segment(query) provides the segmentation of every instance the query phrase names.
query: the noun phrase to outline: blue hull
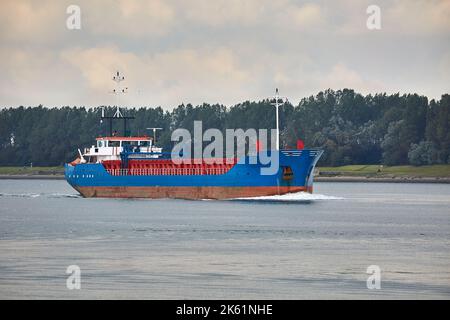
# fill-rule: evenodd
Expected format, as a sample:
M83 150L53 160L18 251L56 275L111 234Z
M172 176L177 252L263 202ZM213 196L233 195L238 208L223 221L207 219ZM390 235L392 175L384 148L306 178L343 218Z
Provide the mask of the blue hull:
M226 174L212 175L110 175L102 164L78 164L74 166L65 164L65 177L69 184L86 197L137 197L160 198L166 197L175 198L189 198L193 199L212 198L216 199L240 196L252 196L278 194L300 191L312 191L313 177L313 170L323 151L315 149L303 150L284 150L279 152L279 166L277 172L271 175L261 175L261 168L265 166L259 163L250 164L252 159L246 156L245 163L236 163ZM284 168L290 167L292 173L287 178Z

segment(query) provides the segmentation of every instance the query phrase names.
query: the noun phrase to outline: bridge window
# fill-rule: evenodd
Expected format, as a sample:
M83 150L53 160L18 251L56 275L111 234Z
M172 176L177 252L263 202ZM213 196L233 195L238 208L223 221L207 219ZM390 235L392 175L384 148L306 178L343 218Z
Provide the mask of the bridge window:
M120 141L109 141L109 146L112 147L119 147L120 145Z

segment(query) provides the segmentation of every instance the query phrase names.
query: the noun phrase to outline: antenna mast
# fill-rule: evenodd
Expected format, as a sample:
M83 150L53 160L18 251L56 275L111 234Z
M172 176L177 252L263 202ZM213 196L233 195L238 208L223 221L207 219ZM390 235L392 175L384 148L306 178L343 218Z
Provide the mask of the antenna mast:
M286 98L280 98L278 88L276 88L276 93L274 97L273 97L275 100L276 101L270 104L273 105L276 107L276 148L277 152L280 148L279 144L279 106L283 104L285 103ZM279 102L281 99L281 104Z
M120 94L124 94L127 92L128 88L129 87L122 88L121 90L120 83L121 82L125 80L125 79L123 75L122 76L118 70L115 75L114 75L112 79L116 84L115 88L113 90L113 94L117 95ZM117 104L117 108L115 113L114 116L115 117L119 118L122 117L118 103Z
M134 117L131 117L123 116L120 110L118 103L117 102L116 108L117 108L116 111L112 117L110 116L105 116L104 109L102 107L101 124L103 119L109 119L109 135L111 136L113 135L112 128L112 120L115 119L123 119L123 136L127 136L127 120L130 119L134 119ZM124 76L119 73L121 72L117 71L115 75L111 79L116 83L115 87L111 93L115 94L115 95L127 93L128 87L121 88L120 83L125 80Z
M145 129L152 130L153 130L153 145L157 144L156 143L156 132L157 130L161 130L164 128L160 128L150 127Z

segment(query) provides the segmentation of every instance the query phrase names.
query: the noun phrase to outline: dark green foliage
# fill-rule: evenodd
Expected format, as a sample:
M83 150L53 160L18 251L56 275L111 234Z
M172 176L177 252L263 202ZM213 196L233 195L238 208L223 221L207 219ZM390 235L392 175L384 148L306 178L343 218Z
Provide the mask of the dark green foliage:
M437 162L437 151L433 143L429 141L422 141L418 144L412 144L409 152L408 153L408 157L410 164L418 166L423 165L430 165Z
M286 148L294 148L298 139L304 139L306 147L320 147L326 149L320 165L333 166L355 164L385 164L389 165L446 163L450 161L450 96L446 93L438 102L419 95L380 94L364 96L348 89L338 91L328 90L304 99L296 106L287 103L280 108L281 145ZM96 136L108 134L108 122L100 124L101 108L67 107L49 109L40 106L31 108L18 107L0 110L0 165L9 166L25 165L48 166L60 165L76 158L77 149L92 145ZM180 105L169 112L159 108L134 108L121 110L125 115L137 117L129 123L128 128L134 135L153 134L146 127L163 127L164 131L158 131L157 144L168 151L172 148L171 132L178 128L185 128L192 131L194 120L203 121L203 130L210 128L226 129L275 128L275 111L269 100L257 102L244 102L228 108L222 105ZM113 129L122 132L122 122L116 122ZM108 106L105 113L112 115L116 110Z

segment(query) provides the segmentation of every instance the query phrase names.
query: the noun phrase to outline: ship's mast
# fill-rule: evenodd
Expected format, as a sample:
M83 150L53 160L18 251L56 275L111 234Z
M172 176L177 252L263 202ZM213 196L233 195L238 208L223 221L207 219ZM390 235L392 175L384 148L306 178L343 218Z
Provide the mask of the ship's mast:
M120 110L119 104L117 102L117 98L119 94L123 94L127 93L128 87L125 87L121 88L120 83L125 80L124 76L119 73L121 72L117 71L115 75L111 79L116 83L115 87L111 93L112 93L117 96L116 97L116 111L112 117L110 116L105 116L104 112L104 108L102 108L101 122L104 119L109 119L109 135L111 136L113 135L112 126L112 120L115 119L123 119L123 135L126 136L127 134L127 120L132 119L135 117L131 117L123 116Z
M279 106L283 104L284 104L284 100L286 100L286 98L280 98L278 88L276 88L276 93L274 97L272 97L276 100L272 103L270 103L276 107L276 150L278 151L280 148L279 143L280 145L279 138ZM281 104L280 102L281 99Z
M156 131L158 130L162 130L163 128L150 127L145 129L149 130L153 130L153 145L157 144L156 143Z
M115 87L112 92L114 94L118 97L117 95L126 93L128 89L128 87L122 88L120 87L120 83L125 80L124 76L119 73L121 72L117 71L115 75L113 76L112 80L116 83ZM119 106L116 99L117 107L114 117L120 118L121 117L122 117Z

